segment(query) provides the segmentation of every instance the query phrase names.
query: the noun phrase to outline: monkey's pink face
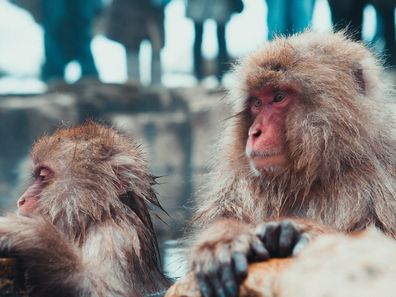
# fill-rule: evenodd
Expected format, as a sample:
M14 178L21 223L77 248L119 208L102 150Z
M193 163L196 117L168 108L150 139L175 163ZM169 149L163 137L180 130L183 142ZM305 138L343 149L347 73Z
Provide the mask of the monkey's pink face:
M276 171L285 167L288 159L285 150L285 138L284 134L285 118L289 106L296 98L296 91L289 87L283 86L267 86L265 88L251 92L248 104L248 109L253 120L253 122L248 131L248 137L246 145L246 154L252 167L257 170L262 171Z
M18 213L23 216L31 216L37 213L37 209L40 197L40 196L45 188L50 182L53 175L53 171L47 167L38 165L36 165L33 174L34 181L22 195L18 200L17 204L18 206Z

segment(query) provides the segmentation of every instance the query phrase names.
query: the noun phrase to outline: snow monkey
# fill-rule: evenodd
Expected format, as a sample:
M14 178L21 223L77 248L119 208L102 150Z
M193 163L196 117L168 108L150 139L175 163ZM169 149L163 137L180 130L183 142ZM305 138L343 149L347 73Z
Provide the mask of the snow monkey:
M396 132L395 118L391 111L394 102L390 91L383 79L383 69L379 62L365 46L349 39L343 34L305 32L288 38L278 38L244 59L236 67L234 73L236 79L225 104L230 104L234 114L224 125L209 178L204 188L200 192L198 210L193 221L194 230L190 266L195 273L203 296L238 296L238 286L246 275L249 262L293 255L311 238L330 229L342 232L358 231L372 224L393 238L396 235Z

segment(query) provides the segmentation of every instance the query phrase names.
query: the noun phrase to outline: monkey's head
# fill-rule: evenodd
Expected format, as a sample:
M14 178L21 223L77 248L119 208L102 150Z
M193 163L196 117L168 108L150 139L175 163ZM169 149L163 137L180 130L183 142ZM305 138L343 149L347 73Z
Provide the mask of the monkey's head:
M90 224L103 222L110 219L117 220L117 216L128 215L131 209L135 210L141 208L146 211L146 203L158 203L152 186L155 182L154 178L150 175L142 153L138 146L130 139L111 128L88 121L84 125L74 128L58 130L54 135L41 138L34 145L32 150L33 168L33 182L18 201L19 214L26 216L42 215L63 229L78 228L81 233L88 228Z
M379 123L385 118L375 111L385 108L380 102L386 92L380 80L381 67L369 50L361 44L350 40L342 34L305 32L288 38L278 38L242 61L235 69L236 85L230 92L231 103L237 116L232 119L237 122L230 126L232 139L227 142L231 150L231 164L240 164L234 168L247 168L256 175L278 176L285 172L304 172L314 176L330 174L344 166L351 166L362 161L369 144L365 140L382 134Z

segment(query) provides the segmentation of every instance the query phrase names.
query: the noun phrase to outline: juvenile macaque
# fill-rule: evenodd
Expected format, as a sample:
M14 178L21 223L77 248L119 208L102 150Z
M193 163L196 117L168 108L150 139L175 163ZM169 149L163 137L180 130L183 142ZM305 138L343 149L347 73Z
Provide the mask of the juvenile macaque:
M26 280L29 296L104 296L140 296L164 290L169 283L162 273L159 264L157 243L148 209L150 205L159 206L154 190L155 179L149 172L141 150L132 140L112 129L92 122L75 128L61 129L52 136L42 138L35 143L32 150L33 166L33 181L24 194L18 199L19 216L10 215L0 218L0 247L3 252L9 252L21 259L26 273Z
M242 61L235 69L236 82L230 90L229 103L236 115L225 122L214 164L205 189L201 191L199 208L193 223L196 233L191 254L191 268L195 273L203 296L238 296L238 286L246 275L249 262L276 257L286 257L296 253L315 235L332 230L348 232L364 229L371 224L392 237L396 237L396 132L395 119L391 112L392 94L382 80L382 67L370 52L361 44L350 40L342 34L306 32L289 38L278 38Z

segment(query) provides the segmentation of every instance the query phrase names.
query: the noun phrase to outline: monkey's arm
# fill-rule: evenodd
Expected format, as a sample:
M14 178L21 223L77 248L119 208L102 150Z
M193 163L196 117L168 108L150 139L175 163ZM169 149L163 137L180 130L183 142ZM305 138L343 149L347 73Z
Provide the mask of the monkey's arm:
M56 230L54 226L43 219L39 218L32 218L11 215L4 217L0 217L0 250L4 253L9 253L16 256L22 260L23 266L27 273L27 280L29 287L31 283L31 296L78 296L81 273L81 265L75 248Z
M33 218L10 215L6 217L0 217L0 251L14 255L22 260L24 270L27 272L27 283L29 290L29 296L47 297L52 296L66 297L127 296L133 296L136 288L131 285L127 285L131 280L130 274L131 264L128 260L128 256L135 247L130 243L131 237L131 230L126 228L117 230L111 226L98 228L102 231L91 232L90 240L85 241L82 248L72 243L47 220L37 217Z

